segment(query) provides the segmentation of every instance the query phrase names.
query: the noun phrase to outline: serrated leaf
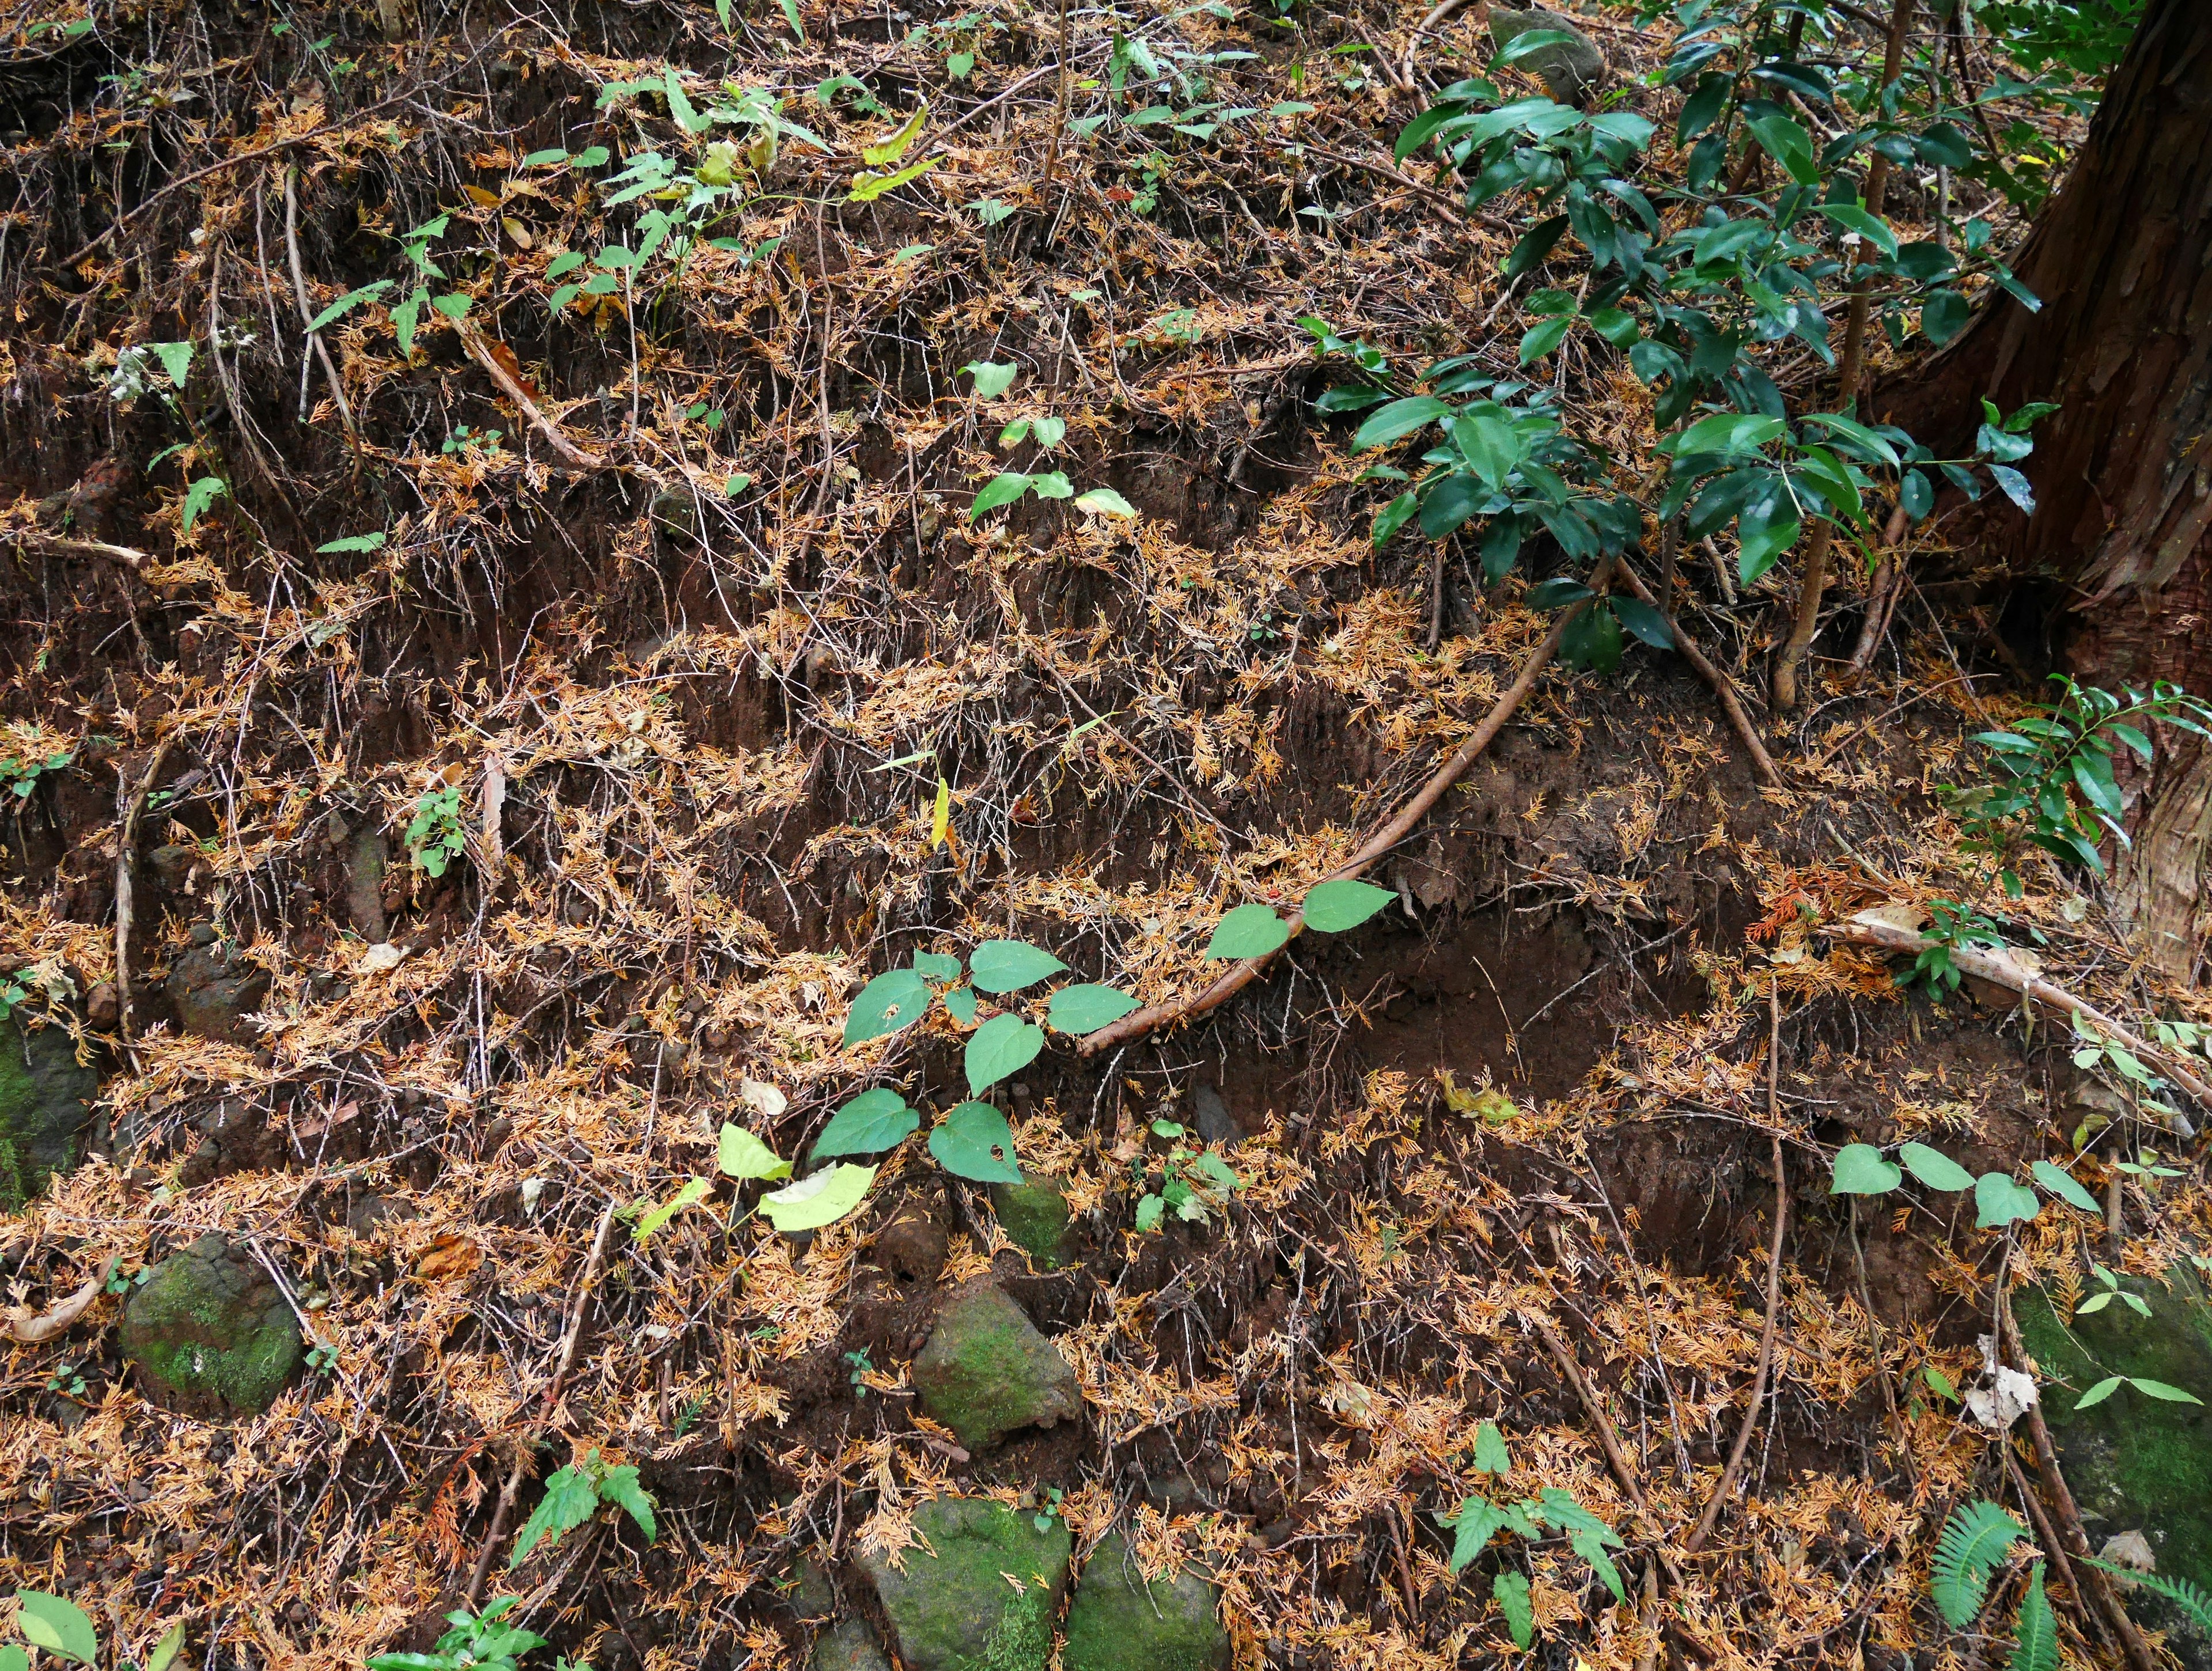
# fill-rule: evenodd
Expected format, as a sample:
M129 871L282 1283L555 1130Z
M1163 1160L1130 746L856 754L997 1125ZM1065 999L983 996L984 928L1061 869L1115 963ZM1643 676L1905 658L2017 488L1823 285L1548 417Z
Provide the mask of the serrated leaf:
M1476 1473L1500 1476L1509 1474L1511 1466L1509 1449L1495 1422L1485 1421L1479 1425L1471 1466Z
M387 534L380 531L361 535L346 537L329 542L316 548L318 554L347 554L368 552L381 549L386 542Z
M1461 1504L1454 1525L1454 1545L1448 1559L1448 1569L1455 1574L1462 1571L1480 1554L1495 1534L1507 1525L1508 1517L1504 1510L1485 1498L1471 1498Z
M1322 933L1341 933L1360 925L1397 901L1398 896L1393 891L1358 879L1345 878L1319 884L1306 896L1300 908L1305 927Z
M393 280L378 280L349 292L325 308L310 320L306 328L311 333L319 331L362 302L374 299L392 287ZM172 372L172 379L180 386L183 380Z
M173 385L181 391L185 386L195 352L195 343L189 338L181 340L149 343L148 346Z
M2045 1562L2039 1559L2034 1564L2014 1623L2015 1645L2009 1662L2009 1671L2058 1671L2059 1657L2057 1620L2045 1590Z
M521 1564L542 1540L550 1547L569 1531L588 1521L599 1504L598 1493L589 1474L573 1465L563 1467L548 1478L544 1496L520 1533L509 1562L510 1571Z
M1235 908L1222 919L1212 935L1205 956L1208 960L1241 960L1266 955L1279 948L1289 938L1288 926L1270 907L1255 902Z
M1973 1176L1940 1151L1917 1142L1907 1142L1899 1148L1899 1159L1914 1177L1927 1187L1950 1194L1972 1188Z
M878 1169L842 1163L835 1167L817 1171L784 1189L762 1197L762 1209L779 1232L789 1234L820 1228L844 1218L860 1204Z
M1831 1194L1881 1194L1897 1188L1903 1175L1897 1165L1884 1159L1879 1150L1867 1144L1856 1143L1844 1145L1838 1153L1832 1171Z
M597 1487L599 1498L626 1511L644 1533L649 1543L658 1541L653 1498L641 1486L639 1469L632 1464L606 1469Z
M1001 1014L984 1023L968 1041L963 1060L971 1096L976 1096L1027 1065L1040 1053L1045 1039L1042 1030L1017 1015Z
M1103 984L1081 984L1062 987L1052 993L1048 1007L1048 1024L1055 1030L1072 1036L1085 1035L1113 1023L1139 1007L1136 998Z
M909 970L891 970L872 980L857 996L846 1021L842 1042L847 1047L896 1032L920 1019L927 1008L931 997L929 987L918 974Z
M719 1169L725 1176L738 1179L774 1180L790 1176L793 1170L790 1162L781 1159L756 1133L727 1121L721 1126L718 1137L717 1157Z
M1012 1133L1003 1114L987 1103L969 1100L955 1107L931 1133L927 1145L930 1154L946 1172L975 1182L1018 1183L1024 1181L1015 1155ZM1009 1016L994 1020L1017 1020Z
M1955 1508L1944 1524L1930 1563L1931 1593L1946 1622L1954 1630L1965 1628L1980 1613L1990 1574L2013 1545L2027 1536L2023 1527L1999 1505L1983 1498Z
M1516 1648L1525 1651L1532 1647L1534 1638L1534 1619L1528 1577L1518 1571L1508 1570L1497 1574L1492 1582L1492 1598L1497 1603Z
M2064 1170L2046 1160L2038 1160L2031 1164L2031 1174L2045 1189L2070 1206L2094 1215L2102 1214L2100 1206L2088 1190Z
M816 1161L844 1155L875 1155L892 1149L920 1127L920 1115L906 1105L898 1093L887 1088L877 1088L861 1093L842 1106L827 1123L812 1147L811 1154Z

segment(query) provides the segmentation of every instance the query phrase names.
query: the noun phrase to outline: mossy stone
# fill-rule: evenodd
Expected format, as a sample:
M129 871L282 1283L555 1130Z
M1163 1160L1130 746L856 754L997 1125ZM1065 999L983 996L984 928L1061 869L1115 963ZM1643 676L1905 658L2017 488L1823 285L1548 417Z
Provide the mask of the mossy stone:
M16 1210L41 1189L51 1176L69 1172L81 1158L100 1086L99 1072L77 1062L74 1042L65 1027L52 1024L33 1030L0 1024L0 1210Z
M1054 1619L1065 1593L1072 1551L1071 1535L1061 1520L1018 1513L990 1499L938 1498L923 1504L914 1514L913 1528L927 1546L903 1551L903 1573L881 1556L861 1557L891 1628L892 1645L906 1671L1045 1671L1051 1654Z
M282 1293L250 1254L211 1233L167 1259L132 1297L125 1313L120 1337L125 1357L139 1366L146 1389L155 1400L190 1414L210 1417L264 1412L301 1367L304 1345L296 1317Z
M1216 1671L1228 1663L1230 1642L1218 1616L1218 1590L1187 1565L1174 1579L1160 1578L1147 1583L1119 1532L1108 1534L1085 1562L1066 1621L1062 1671Z
M1024 1250L1040 1270L1055 1270L1072 1261L1069 1209L1059 1181L1037 1176L1018 1184L997 1183L991 1188L991 1198L1000 1224L1009 1237Z
M1566 33L1571 39L1536 48L1518 64L1540 79L1555 100L1578 105L1603 79L1607 64L1602 52L1571 17L1543 8L1516 9L1493 5L1488 15L1488 27L1494 46L1501 51L1522 34L1536 32Z
M2162 1283L2130 1276L2121 1285L2151 1307L2147 1319L2120 1301L2062 1324L2043 1292L2029 1288L2014 1296L2014 1311L2026 1344L2046 1381L2063 1378L2072 1390L2045 1385L2043 1407L2067 1478L2094 1546L2119 1533L2139 1529L2152 1546L2159 1575L2212 1587L2212 1300L2186 1266L2175 1266ZM2129 1609L2145 1622L2174 1633L2169 1644L2191 1671L2212 1671L2212 1640L2186 1626L2180 1613L2146 1590L2136 1589L2127 1596ZM2074 1408L2081 1395L2112 1374L2142 1377L2178 1388L2209 1401L2200 1405L2166 1401L2125 1387L2085 1412Z
M1078 1418L1083 1410L1080 1389L1072 1368L1012 1299L988 1281L970 1285L952 1297L913 1367L913 1379L927 1414L947 1425L970 1450L989 1445L1018 1429Z
M891 1671L870 1626L860 1618L848 1618L817 1638L811 1657L811 1671Z

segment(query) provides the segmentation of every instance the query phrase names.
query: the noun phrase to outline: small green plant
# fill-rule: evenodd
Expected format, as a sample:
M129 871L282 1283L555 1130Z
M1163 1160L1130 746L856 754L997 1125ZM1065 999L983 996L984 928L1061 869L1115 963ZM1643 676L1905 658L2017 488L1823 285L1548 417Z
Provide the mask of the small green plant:
M868 1351L865 1348L843 1353L843 1358L850 1367L849 1383L855 1390L857 1396L865 1398L868 1390L866 1376L875 1372Z
M1608 1552L1624 1546L1624 1540L1601 1518L1581 1505L1569 1491L1547 1486L1534 1498L1504 1503L1482 1495L1467 1497L1451 1514L1437 1513L1437 1523L1454 1532L1454 1544L1446 1565L1456 1575L1474 1560L1500 1532L1511 1532L1533 1545L1552 1532L1565 1536L1571 1549L1589 1565L1618 1602L1626 1600L1625 1583ZM1527 1576L1508 1568L1494 1578L1492 1592L1516 1646L1525 1651L1534 1644L1534 1623ZM1511 1470L1510 1451L1494 1423L1479 1425L1472 1471L1504 1479Z
M74 750L64 750L30 757L13 757L0 758L0 784L4 784L17 800L26 800L33 794L43 776L64 770L74 762Z
M2081 1557L2085 1564L2122 1578L2169 1600L2180 1608L2199 1632L2212 1637L2212 1594L2187 1579L2171 1579L2112 1564L2094 1558Z
M341 1354L337 1346L330 1341L317 1341L306 1354L306 1362L311 1372L319 1375L334 1372Z
M512 1571L542 1542L550 1548L570 1530L589 1521L602 1504L611 1504L629 1514L652 1543L658 1538L653 1499L640 1485L638 1468L630 1465L609 1467L594 1449L579 1462L562 1467L549 1477L541 1502L520 1530L508 1565ZM488 1609L480 1625L495 1616Z
M1978 946L2002 950L2006 944L1995 922L1971 908L1951 901L1937 899L1929 902L1930 921L1922 932L1925 944L1911 969L1896 976L1897 985L1908 986L1916 980L1923 981L1930 992L1938 994L1956 991L1962 979L1953 956L1958 949Z
M2076 1315L2092 1315L2105 1309L2117 1297L2142 1317L2152 1316L2148 1304L2140 1297L2121 1287L2118 1276L2101 1263L2093 1261L2091 1264L2092 1273L2102 1285L2102 1291L2085 1300L2075 1309Z
M1976 1228L1999 1228L2036 1218L2041 1205L2034 1191L2006 1173L1990 1171L1976 1177L1937 1150L1914 1140L1899 1145L1897 1162L1886 1159L1881 1149L1865 1143L1845 1144L1838 1152L1832 1168L1831 1194L1881 1196L1899 1188L1907 1170L1924 1187L1946 1194L1973 1190L1977 1211ZM2037 1160L2029 1168L2034 1180L2046 1193L2092 1216L2100 1213L2096 1199L2067 1170L2047 1160Z
M441 878L465 846L465 833L461 817L461 792L458 785L442 784L431 787L420 797L403 836L413 864L430 878Z
M64 1361L56 1365L48 1380L47 1391L82 1401L88 1391L88 1384L81 1367L73 1362Z
M2102 875L2105 866L2098 848L2101 831L2124 848L2130 844L2122 820L2125 806L2112 771L2115 751L2124 746L2148 766L2154 750L2144 727L2162 723L2201 738L2212 737L2212 707L2169 683L2154 683L2148 695L2129 688L2119 696L2057 673L2060 698L2008 730L1981 732L1973 738L1991 750L1995 781L1971 786L1944 785L1942 791L1959 817L1967 850L1988 854L1998 862L2003 887L2015 898L2022 892L2013 857L2023 843L2042 848L2064 862Z
M495 428L472 431L469 424L458 424L441 445L441 452L447 455L468 453L495 454L501 450L502 431Z
M2015 1544L2027 1540L2025 1529L2002 1507L1984 1498L1955 1508L1942 1528L1930 1565L1930 1590L1941 1615L1954 1631L1972 1626L1986 1602L1990 1578ZM2014 1622L2014 1650L2009 1663L2013 1671L2057 1671L2057 1621L2044 1589L2044 1562L2036 1560Z
M4 1022L11 1017L15 1009L32 997L31 972L19 969L14 975L0 976L0 1022Z
M503 1622L506 1615L520 1604L520 1597L509 1595L494 1600L479 1615L459 1609L446 1615L451 1627L428 1653L389 1653L368 1658L366 1671L516 1671L520 1659L547 1644L545 1639L520 1626ZM590 1671L589 1666L557 1658L554 1671Z
M1047 1502L1033 1517L1033 1527L1039 1532L1050 1531L1054 1519L1063 1517L1063 1492L1059 1487L1044 1487Z
M1159 1190L1141 1193L1135 1212L1135 1227L1140 1233L1158 1230L1170 1211L1182 1222L1207 1224L1212 1212L1225 1208L1231 1196L1243 1187L1243 1179L1218 1152L1182 1141L1189 1134L1180 1122L1162 1119L1152 1121L1152 1129L1155 1135L1173 1140L1164 1164Z

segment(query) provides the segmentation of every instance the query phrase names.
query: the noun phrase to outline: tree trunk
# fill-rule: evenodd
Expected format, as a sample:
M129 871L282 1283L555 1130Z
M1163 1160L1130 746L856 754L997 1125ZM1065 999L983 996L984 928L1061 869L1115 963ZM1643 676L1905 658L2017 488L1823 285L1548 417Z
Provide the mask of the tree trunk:
M2025 465L2039 503L2033 518L1996 505L1982 526L1984 547L2005 556L2014 574L2057 581L2071 590L2065 659L2080 678L2111 688L2169 678L2207 696L2212 690L2212 6L2204 0L2151 0L2069 176L2022 248L2016 270L2045 306L2035 314L1999 291L1957 339L1883 404L1887 415L1947 457L1969 447L1984 395L2008 413L2032 401L2060 402L2061 410L2037 428L2035 454ZM2157 963L2187 980L2197 972L2212 891L2212 754L2169 733L2148 781L2136 784L2137 843L2120 864L2121 890Z

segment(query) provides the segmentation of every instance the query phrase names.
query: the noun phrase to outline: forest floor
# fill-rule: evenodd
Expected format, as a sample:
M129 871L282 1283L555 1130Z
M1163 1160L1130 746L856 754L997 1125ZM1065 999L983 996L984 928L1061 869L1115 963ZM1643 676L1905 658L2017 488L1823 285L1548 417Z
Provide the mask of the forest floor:
M0 400L7 845L0 940L24 987L18 1026L65 1029L100 1079L95 1124L0 1232L15 1330L0 1384L0 1577L71 1596L139 1663L174 1624L202 1671L336 1665L429 1644L464 1598L520 1595L519 1620L605 1671L802 1663L830 1621L884 1615L863 1562L901 1553L933 1494L986 1495L1210 1575L1240 1664L1410 1668L1518 1662L1490 1577L1525 1569L1545 1665L1971 1664L2002 1632L1951 1633L1928 1601L1936 1530L1972 1497L2021 1503L2009 1447L1962 1413L2005 1291L2039 1283L2070 1311L2096 1258L2154 1277L2212 1243L2203 1170L2007 993L1899 988L1891 961L1828 932L1865 908L1957 896L1965 866L1941 787L1979 771L1970 734L2021 709L2037 647L1997 638L1970 570L1928 568L1866 674L1842 670L1863 599L1841 586L1808 711L1770 720L1759 699L1785 599L1779 570L1740 596L1686 551L1679 593L1786 775L1762 788L1711 692L1674 656L1632 644L1613 677L1552 666L1494 744L1371 877L1399 901L1354 933L1297 939L1268 975L1206 1016L1086 1058L1062 1037L996 1090L1025 1172L1058 1181L1069 1234L1041 1255L910 1137L850 1218L793 1238L750 1213L761 1186L716 1176L725 1121L798 1158L836 1107L879 1085L927 1113L960 1102L964 1027L944 1012L880 1043L842 1044L852 997L883 970L1005 936L1152 1004L1202 989L1207 933L1232 904L1294 902L1417 788L1508 687L1548 618L1412 538L1372 549L1376 507L1305 317L1412 368L1452 353L1517 374L1494 272L1516 235L1389 162L1396 130L1487 49L1463 15L1417 44L1418 5L1278 21L1224 6L1069 18L1072 131L1055 149L1053 15L802 7L720 19L711 4L441 9L388 44L368 12L152 4L58 31L34 5L0 32L15 207L0 215ZM126 1352L125 1309L163 1262L210 1234L313 1352L262 1413L164 1395ZM1080 1417L969 1448L920 1410L913 1366L948 1302L988 1278L1051 1340L1080 1388ZM2000 1234L1932 1190L1858 1211L1828 1188L1841 1145L1922 1139L1977 1172L2053 1159L2120 1200L2127 1240L2057 1201ZM695 162L716 137L683 116L787 94L778 155L719 163L722 245L547 270L641 237L593 182L648 152ZM2212 1017L2134 955L2101 888L2039 866L2005 914L2055 981L2119 1016ZM1511 1497L1564 1490L1619 1534L1625 1601L1560 1537L1498 1546L1455 1575L1445 1515L1486 1492L1481 1423L1510 1443ZM605 1514L507 1570L510 1538L554 1470L590 1455L637 1469L656 1527ZM1644 386L1566 353L1552 374L1601 436L1649 428ZM1670 94L1633 81L1667 39L1621 11L1584 18L1637 107L1670 130ZM1190 1138L1237 1176L1191 1218L1136 1228ZM969 495L1001 469L1114 490L1134 516L1038 495L971 519ZM854 202L861 155L927 98L912 184ZM2057 1580L2069 1656L2110 1662L2099 1624ZM1747 1412L1751 1447L1693 1547ZM660 1225L643 1216L697 1176L711 1187ZM301 317L382 282L308 341ZM105 1276L65 1328L25 1325ZM392 309L430 290L403 353ZM963 367L1015 368L988 397Z

